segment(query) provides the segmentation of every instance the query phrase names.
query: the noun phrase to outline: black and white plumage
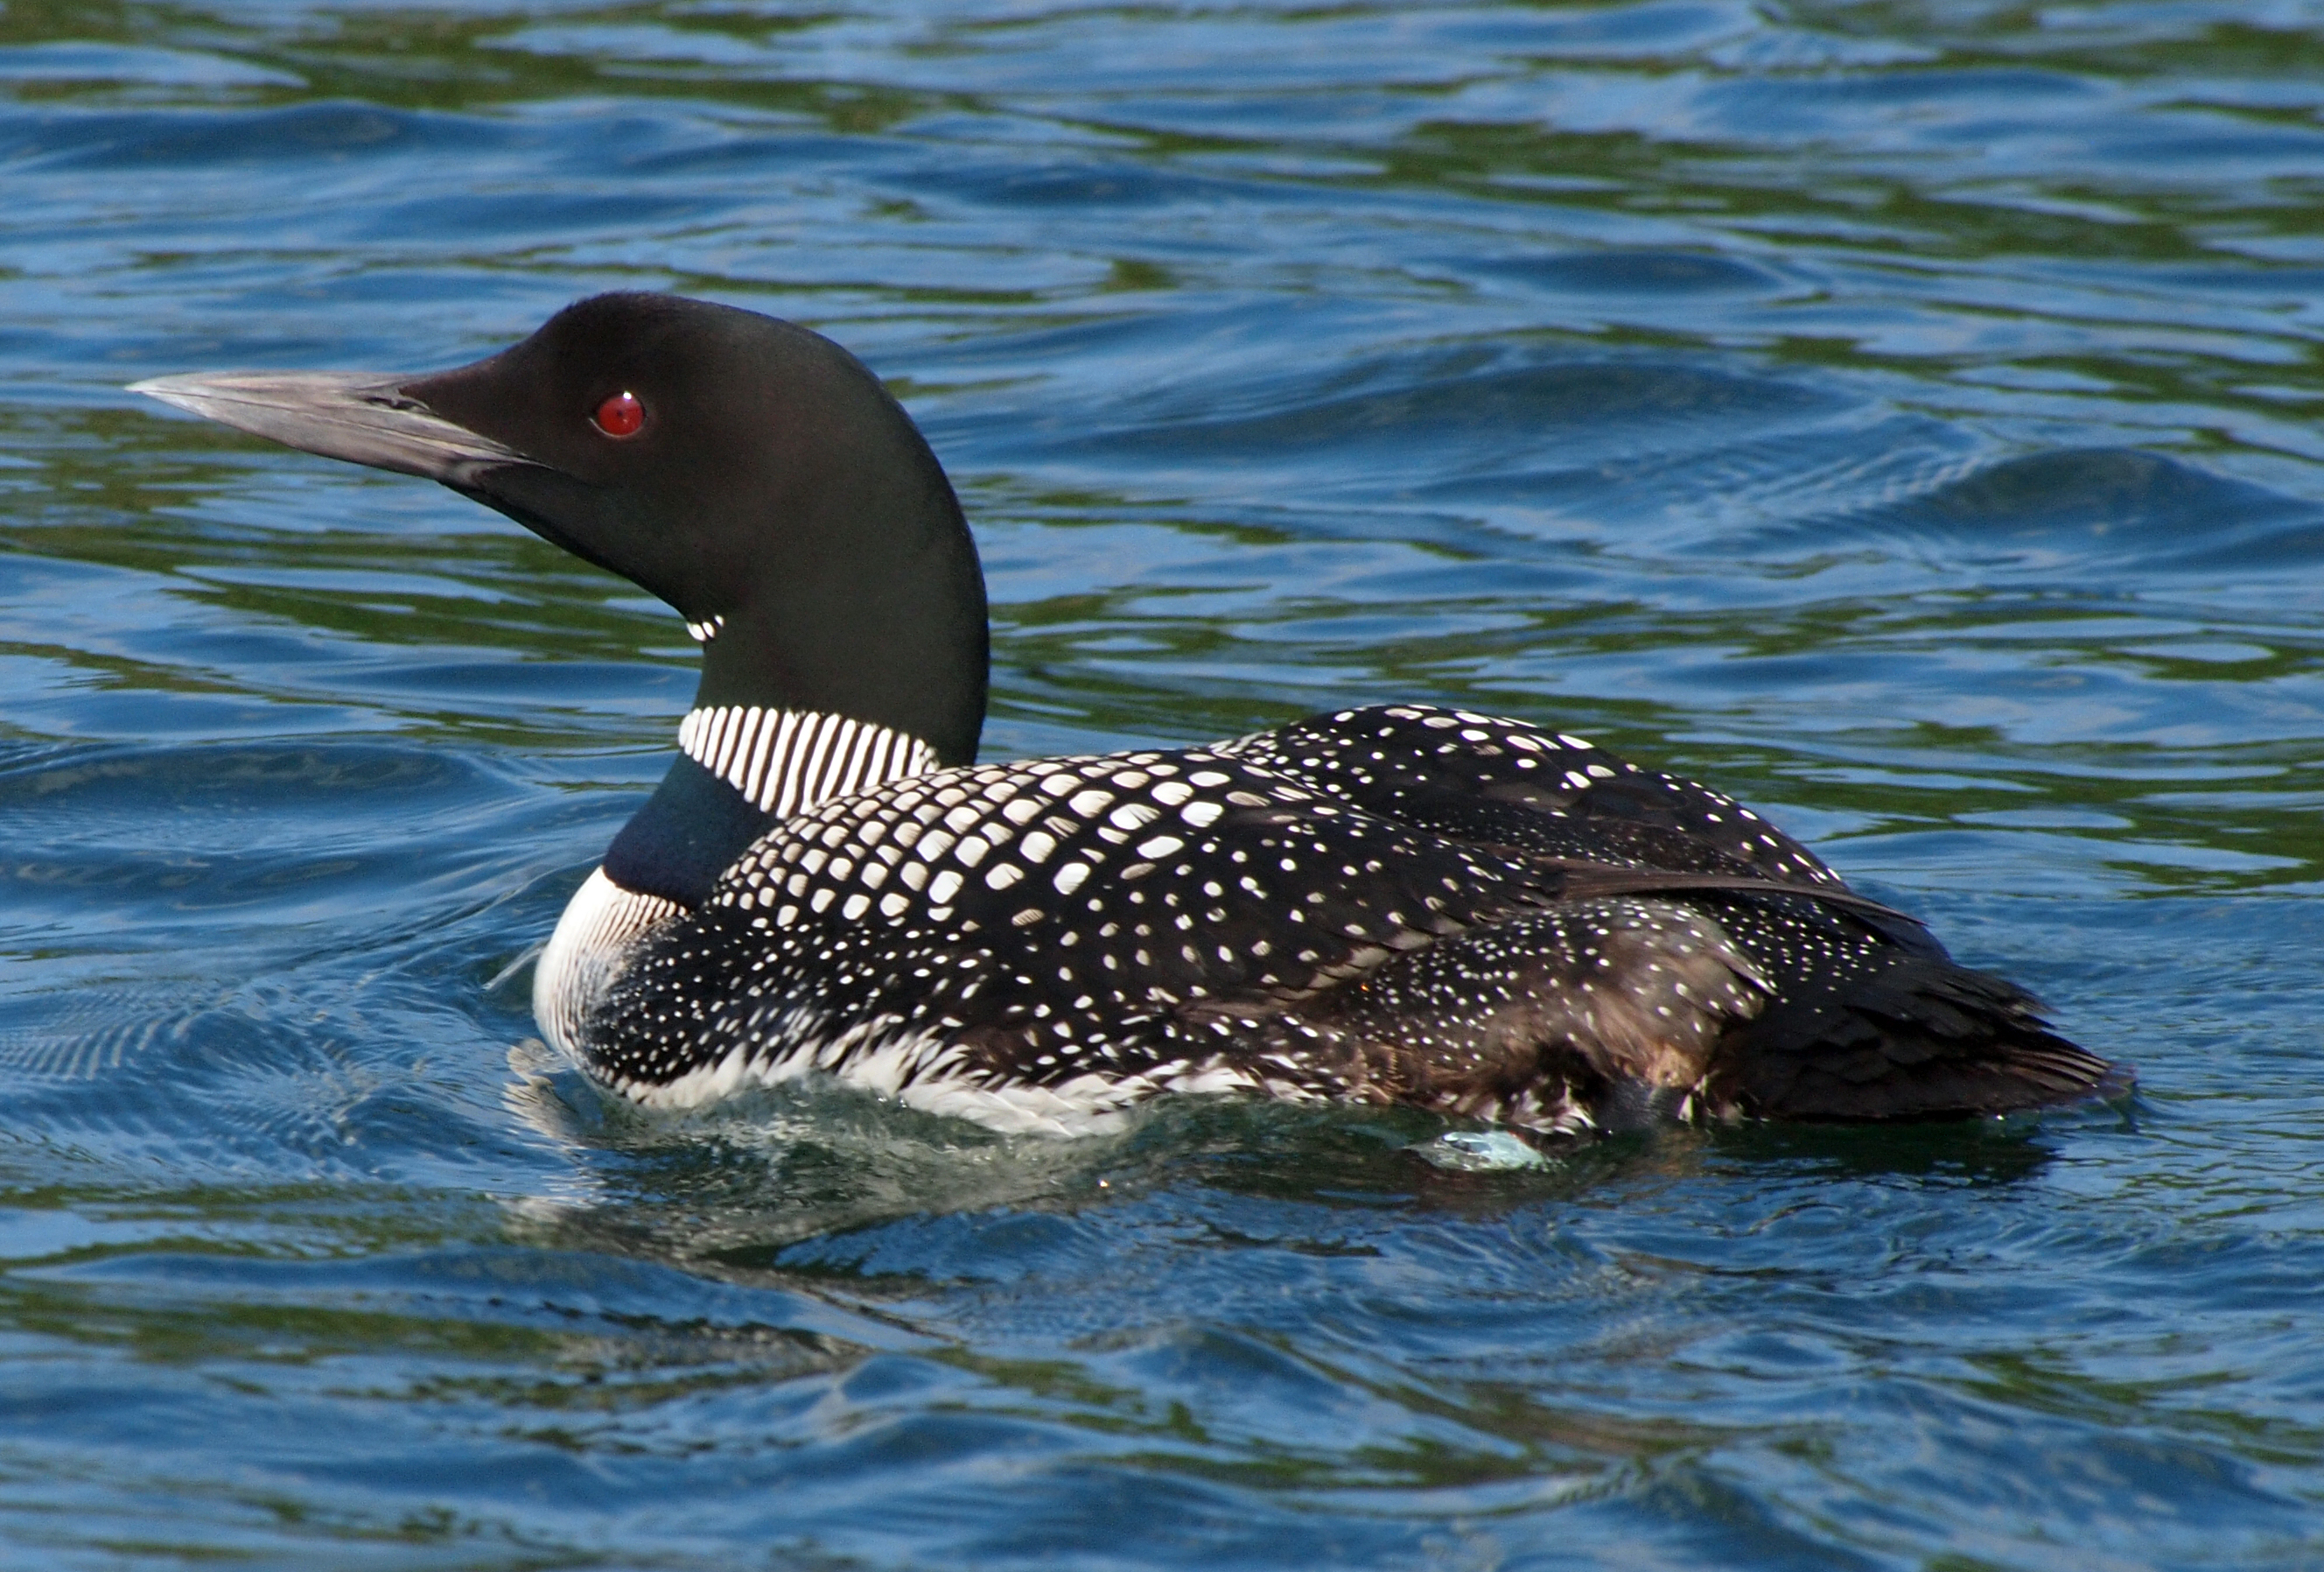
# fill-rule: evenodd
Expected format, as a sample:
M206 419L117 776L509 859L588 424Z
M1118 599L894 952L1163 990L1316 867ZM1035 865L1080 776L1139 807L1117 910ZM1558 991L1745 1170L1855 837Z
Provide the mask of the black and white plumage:
M650 1105L689 1105L748 1085L818 1074L1008 1130L1087 1131L1167 1091L1403 1104L1554 1133L1668 1117L1914 1118L2002 1112L2081 1097L2119 1084L2107 1064L2052 1033L2021 990L1954 964L1916 922L1857 895L1811 853L1731 799L1525 723L1412 704L1353 708L1208 747L975 764L986 661L981 576L951 488L907 417L844 351L788 323L665 296L585 301L503 356L434 377L196 376L140 385L161 398L300 447L438 478L670 601L706 651L703 689L669 775L573 899L535 974L542 1031L614 1092Z

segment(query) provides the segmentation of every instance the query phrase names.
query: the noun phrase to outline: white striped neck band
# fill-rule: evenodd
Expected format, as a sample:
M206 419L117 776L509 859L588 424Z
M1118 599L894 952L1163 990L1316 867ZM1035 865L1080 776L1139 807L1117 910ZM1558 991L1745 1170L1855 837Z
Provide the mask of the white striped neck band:
M721 706L693 709L679 725L679 745L687 756L730 784L762 811L787 818L830 799L853 794L891 780L920 774L938 766L936 750L919 739L889 728L825 713L752 707Z

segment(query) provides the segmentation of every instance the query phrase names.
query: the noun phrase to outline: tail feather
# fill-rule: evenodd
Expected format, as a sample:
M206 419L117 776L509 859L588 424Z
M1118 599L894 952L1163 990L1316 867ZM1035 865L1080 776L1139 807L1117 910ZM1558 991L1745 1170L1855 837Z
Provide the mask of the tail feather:
M1734 1105L1757 1116L1801 1120L1927 1120L2002 1114L2116 1094L2130 1085L2130 1074L2054 1033L2032 996L1998 977L1957 966L1938 955L1899 955L1893 964L1838 989L1779 999L1757 1018L1732 1030L1721 1059Z

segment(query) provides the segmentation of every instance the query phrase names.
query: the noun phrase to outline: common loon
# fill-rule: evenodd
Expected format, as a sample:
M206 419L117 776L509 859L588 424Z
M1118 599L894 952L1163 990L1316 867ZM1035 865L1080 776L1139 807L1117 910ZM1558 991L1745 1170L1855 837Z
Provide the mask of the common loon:
M745 1086L817 1074L1002 1130L1098 1130L1158 1093L1215 1092L1416 1106L1548 1135L1674 1119L1885 1120L1995 1114L2110 1093L2127 1077L2052 1031L2028 994L1953 961L1917 921L1857 894L1805 847L1732 799L1534 725L1413 702L1351 708L1206 746L977 764L988 671L986 600L976 550L945 472L906 412L854 356L811 330L746 310L655 293L585 299L500 355L435 375L244 374L161 377L134 390L295 448L437 480L668 602L705 649L700 688L668 774L573 897L537 966L534 1007L542 1033L604 1087L646 1105L689 1106Z

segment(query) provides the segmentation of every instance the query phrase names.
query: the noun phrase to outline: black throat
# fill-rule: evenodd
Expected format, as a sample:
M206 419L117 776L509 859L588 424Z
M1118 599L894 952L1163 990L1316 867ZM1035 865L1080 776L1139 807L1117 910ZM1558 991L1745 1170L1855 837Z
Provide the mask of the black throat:
M679 725L680 754L652 797L616 837L603 864L607 877L624 889L698 909L723 873L778 821L832 800L848 798L896 779L922 775L943 763L935 748L918 736L838 714L760 705L697 707Z
M603 871L616 885L639 893L659 896L694 910L707 899L719 875L778 820L777 814L761 810L727 782L681 753L650 798L616 836L603 859Z

